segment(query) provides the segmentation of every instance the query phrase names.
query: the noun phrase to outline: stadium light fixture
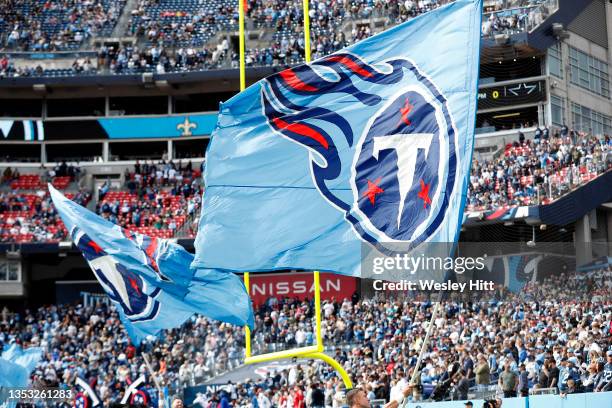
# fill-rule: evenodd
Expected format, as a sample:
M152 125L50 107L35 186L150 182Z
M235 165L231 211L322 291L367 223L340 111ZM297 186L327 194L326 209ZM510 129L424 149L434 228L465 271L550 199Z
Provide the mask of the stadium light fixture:
M9 260L20 260L21 258L21 254L20 249L16 249L18 250L10 250L6 252L6 259Z
M166 91L170 90L171 89L175 87L166 80L156 80L155 82L155 86L161 90Z
M501 46L508 44L510 39L509 35L505 34L498 34L494 37L496 45Z
M33 83L32 88L35 93L43 94L47 94L48 90L46 85L44 84L34 84Z
M150 84L154 83L153 73L149 72L146 72L142 74L142 82L145 84Z
M532 238L531 240L526 242L526 245L531 248L535 247L536 245L535 227L536 226L532 226Z

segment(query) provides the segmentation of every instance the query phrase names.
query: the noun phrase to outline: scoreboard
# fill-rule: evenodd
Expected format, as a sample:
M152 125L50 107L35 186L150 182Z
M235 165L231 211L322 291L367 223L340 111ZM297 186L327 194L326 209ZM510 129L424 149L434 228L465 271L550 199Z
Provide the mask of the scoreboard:
M519 105L542 102L546 100L546 80L534 80L515 83L504 85L495 85L479 88L478 93L478 110L505 107L515 105Z

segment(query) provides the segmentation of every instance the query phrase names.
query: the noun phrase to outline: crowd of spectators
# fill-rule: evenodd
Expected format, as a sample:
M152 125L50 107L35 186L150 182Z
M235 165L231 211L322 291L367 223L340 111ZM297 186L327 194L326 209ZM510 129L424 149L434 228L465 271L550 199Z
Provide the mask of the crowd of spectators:
M48 192L41 189L34 193L0 192L0 242L23 242L36 243L55 242L65 239L67 233L59 216L53 205ZM84 189L76 193L70 193L66 196L81 205L87 205L92 195Z
M128 30L128 34L134 35L150 44L154 43L179 47L200 47L219 30L236 29L238 18L237 2L229 0L220 0L201 2L196 2L189 0L140 0L136 9L131 11L131 24Z
M106 73L122 75L137 74L148 72L160 74L221 68L226 64L229 46L226 39L213 48L196 48L192 47L178 48L171 48L160 46L152 46L140 47L136 45L129 45L117 47L104 45L99 48L96 59L88 56L79 57L75 58L70 68L52 69L46 69L41 65L31 66L16 66L7 55L0 57L0 77L29 77L52 76L94 75Z
M527 286L518 294L505 293L502 299L477 302L445 301L434 326L411 398L415 400L467 399L468 391L491 390L494 395L509 397L528 393L532 389L554 389L562 393L612 391L612 266L607 268L579 274L560 274ZM71 385L75 376L82 376L92 384L107 406L120 398L127 383L147 371L140 350L129 342L114 309L101 302L91 307L55 305L4 317L0 323L0 343L19 342L24 345L41 346L47 351L31 377L36 384L48 386ZM356 386L364 388L371 399L392 400L406 386L415 366L432 311L432 304L417 297L399 300L376 298L367 300L355 295L350 299L323 302L323 336L329 352L350 373ZM214 375L236 367L243 357L243 329L196 316L181 328L165 332L160 339L150 337L142 344L142 350L154 356L153 366L161 380L174 393L180 393L184 387L202 383ZM275 371L271 369L260 377L227 386L227 392L221 395L200 395L203 408L211 398L225 398L234 406L293 407L320 406L311 399L324 397L324 406L341 407L343 395L341 382L330 366L312 361L296 361ZM269 346L293 347L313 344L313 305L311 301L271 298L256 310L256 328L253 333L254 353L269 351Z
M117 49L104 46L98 51L98 70L108 69L111 74L130 74L142 72L154 72L158 74L186 71L201 70L214 68L222 65L228 52L229 46L226 39L213 48L196 48L192 47L176 48L170 48L159 45L154 45L141 48L137 46L124 46Z
M158 163L148 162L141 163L137 160L133 172L127 168L125 172L125 186L127 190L117 191L110 190L110 183L104 183L99 191L99 200L96 206L96 212L106 219L125 228L149 235L170 238L187 223L185 236L189 237L194 233L190 230L191 224L200 210L202 191L201 174L200 170L193 170L191 160L184 165L180 162L166 161L162 160Z
M50 1L0 0L0 32L3 48L10 50L51 52L77 49L84 40L97 35L109 35L116 23L125 4L125 0L96 0L92 1L72 0Z
M119 74L133 74L145 72L162 73L203 70L238 66L238 50L230 46L225 37L217 44L210 43L217 33L223 30L235 30L238 18L236 3L224 0L200 3L186 0L141 0L132 12L128 34L138 37L138 44L117 47L102 45L96 49L99 55L97 66L85 57L79 57L69 69L45 69L39 64L30 67L14 66L6 56L0 62L0 76L18 77L23 76L92 75L104 73ZM453 0L344 0L317 0L311 2L310 12L312 55L315 60L372 35L373 31L370 18L382 18L385 27L401 23ZM303 14L302 1L252 0L247 3L247 20L249 27L267 29L273 39L267 46L248 49L246 53L247 66L284 66L304 62ZM556 7L554 1L544 0L491 1L486 6L482 29L483 37L490 37L502 33L512 34L531 29L543 21ZM77 43L95 34L96 29L79 30L72 27L68 31L74 35L70 41ZM62 44L51 46L44 41L34 49L51 51ZM106 11L114 16L111 20L113 26L119 6L112 6ZM87 4L86 10L96 11L102 3ZM83 20L71 14L71 18L78 22ZM11 19L4 16L6 28ZM18 32L12 36L22 37ZM5 0L13 3L19 0Z
M558 130L552 131L546 128L536 130L534 140L529 140L519 131L519 139L506 147L502 155L490 160L473 160L468 193L468 210L479 210L519 205L531 205L546 204L566 193L576 186L587 182L612 167L612 138L608 136L595 136L582 132L571 131L565 126Z
M483 38L492 37L498 34L514 34L531 30L541 23L553 12L557 10L557 2L548 0L535 0L531 1L517 0L493 2L498 6L492 5L487 8L491 11L483 16L482 33Z
M59 216L54 208L47 189L47 183L52 183L57 189L66 189L72 181L78 181L81 175L81 169L77 166L63 162L49 168L42 168L38 174L22 174L16 169L8 167L3 170L0 182L0 242L20 242L39 243L59 241L65 239L67 233ZM85 189L77 188L74 192L66 193L67 197L85 207L91 199L91 194Z

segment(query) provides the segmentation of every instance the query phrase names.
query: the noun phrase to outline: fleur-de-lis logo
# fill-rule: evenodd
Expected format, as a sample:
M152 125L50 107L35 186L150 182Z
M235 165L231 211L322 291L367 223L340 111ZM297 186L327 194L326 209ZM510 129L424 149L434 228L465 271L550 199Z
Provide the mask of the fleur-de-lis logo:
M188 117L186 117L183 123L178 124L177 126L177 130L181 130L182 128L183 132L182 131L181 136L192 136L192 134L191 129L195 129L197 128L197 124L193 122L190 122Z

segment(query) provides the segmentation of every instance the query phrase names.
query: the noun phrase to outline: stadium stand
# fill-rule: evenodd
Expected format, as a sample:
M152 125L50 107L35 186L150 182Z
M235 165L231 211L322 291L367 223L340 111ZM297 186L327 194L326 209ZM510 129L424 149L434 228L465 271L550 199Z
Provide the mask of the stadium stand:
M607 266L580 273L560 273L512 294L499 288L499 297L487 302L445 301L435 324L413 400L437 401L511 397L508 382L516 381L518 395L541 393L598 393L612 389L612 267ZM89 382L108 407L118 404L129 384L147 371L141 352L148 352L161 382L175 396L244 369L244 329L195 316L178 329L166 331L159 339L149 338L139 347L131 344L109 299L100 296L97 302L45 305L36 297L42 285L68 286L71 279L93 279L80 255L45 253L43 262L57 263L57 277L46 276L49 268L32 260L43 245L34 245L34 254L13 252L0 262L0 286L20 285L26 289L3 298L0 308L0 347L12 343L43 347L46 353L32 375L33 387L72 387L77 375ZM236 0L96 0L85 2L74 0L0 0L0 78L25 77L63 78L114 74L110 81L122 82L121 75L181 73L238 67ZM572 83L576 63L559 57L559 75L554 74L546 46L525 56L505 54L498 70L481 60L481 81L531 84L546 75L545 96L536 101L509 101L503 109L528 102L529 115L482 127L491 133L506 128L508 136L487 159L473 160L466 211L483 211L522 206L547 206L612 169L610 124L606 106L595 109L609 90L608 64L595 66L591 55L580 73L588 76L588 85ZM67 233L44 187L50 182L72 199L126 229L161 238L195 238L204 186L200 171L170 160L135 161L135 157L113 151L117 139L99 139L92 133L92 142L101 145L94 161L82 167L60 163L51 168L32 168L47 157L45 147L62 140L49 131L38 140L43 147L29 155L33 164L17 170L1 165L0 204L0 243L15 249L21 243L54 243L67 240ZM362 299L357 292L352 298L325 301L323 323L326 352L340 362L371 400L386 401L397 397L415 369L416 360L432 311L432 304L418 297L399 300L382 298ZM252 379L224 384L222 392L204 391L193 404L204 407L344 407L346 392L337 374L323 363L303 359L278 366L261 366ZM453 0L311 0L312 58L318 58ZM248 67L282 67L304 61L302 1L248 0L247 30L256 37L248 38L246 60ZM271 297L257 308L252 343L254 355L314 344L313 301ZM495 43L498 34L519 35L531 32L556 11L558 0L486 0L482 28L483 42ZM175 105L183 86L145 83L143 75L138 86L86 88L78 95L109 93L98 108L111 122L116 114L143 115L151 112L118 113L125 107L114 100L152 92L125 104L141 105L151 95L162 94L160 115L213 111L221 95L202 93L212 103L181 111ZM580 232L593 232L593 241L609 240L610 216L601 207L566 228L577 244ZM7 113L3 125L20 126L48 121L54 103L60 104L61 86L48 85L40 113L26 115ZM184 116L184 134L176 138L174 123L160 139L127 140L127 146L161 143L160 152L175 142L191 142L197 152L205 136L190 139L190 117ZM525 229L535 245L537 226L517 221L514 227L495 221L485 227L513 236ZM578 130L547 128L540 123L534 138L524 136L519 123L546 121L549 125L571 122ZM551 85L563 76L567 76L566 86L585 89L575 101ZM591 93L598 100L586 109L573 106ZM74 106L54 115L87 122L73 113ZM64 57L66 65L42 59L45 54ZM2 278L10 266L20 270L5 284ZM120 31L131 38L109 41L105 38ZM537 70L526 69L521 58L534 59ZM562 226L541 225L553 236ZM555 119L555 96L564 107ZM86 189L79 182L84 175L92 177ZM3 134L14 147L26 144ZM67 87L92 78L75 78ZM170 157L190 157L168 150ZM101 174L84 174L94 167Z
M515 374L521 394L536 389L553 388L561 393L598 392L612 389L608 373L612 371L611 281L612 269L608 267L581 274L561 274L536 285L529 285L519 294L507 294L504 301L475 303L444 302L444 312L436 320L431 343L426 353L420 380L421 386L413 397L421 399L466 399L468 393L491 389L493 395L502 396L506 366ZM102 302L90 307L63 305L48 306L18 314L4 310L0 316L0 342L43 346L47 352L33 374L34 384L61 387L80 375L92 384L106 407L117 401L126 385L146 370L139 350L128 341L115 310ZM417 299L394 300L362 300L356 295L351 299L326 302L323 307L325 342L334 356L353 376L355 384L368 391L370 398L387 401L403 388L414 367L432 305ZM243 329L222 324L196 316L178 330L167 331L161 339L150 338L141 348L157 357L154 369L172 392L179 392L185 387L203 383L216 375L236 368L243 359ZM228 394L232 406L248 406L255 399L269 399L258 406L313 407L312 390L318 387L325 393L325 406L342 406L342 385L332 369L315 362L297 363L288 368L229 385ZM256 327L253 338L254 353L312 344L314 340L312 317L313 305L311 301L271 298L257 310ZM206 400L222 396L211 392Z
M47 190L47 181L60 190L71 190L66 192L66 196L81 205L86 206L92 198L90 191L70 185L79 179L81 171L78 167L62 162L54 167L36 174L22 174L8 167L3 171L2 182L0 186L0 242L14 242L18 243L29 242L55 242L65 239L67 233L60 218L54 208Z
M36 194L26 193L0 193L0 242L57 242L66 238L67 232L61 220L53 207L49 194L43 190L38 190ZM87 205L92 195L84 190L77 193L65 193L68 198L82 205Z
M236 29L238 20L237 9L237 3L229 0L215 0L203 2L195 2L188 0L164 0L158 1L140 0L136 9L131 12L132 17L130 33L144 39L150 44L156 43L169 46L186 47L194 47L203 46L219 29Z
M593 179L610 168L612 164L611 152L612 142L609 136L601 137L592 136L582 132L570 131L564 126L560 132L556 132L549 138L549 129L537 130L534 141L526 140L520 133L519 140L507 145L500 156L492 160L473 161L469 190L467 210L482 210L506 206L547 204L576 187Z
M0 33L4 48L25 51L55 51L76 50L89 38L93 36L109 36L125 4L125 0L103 0L92 2L86 2L77 0L59 1L42 1L2 0L0 12Z
M181 237L191 238L195 236L197 220L200 210L202 191L200 170L192 170L191 162L181 165L172 162L155 164L146 162L142 165L137 161L133 172L126 171L124 190L112 191L106 183L101 187L95 207L98 213L111 221L129 229L155 237L171 238L181 230ZM3 188L0 192L0 242L54 242L66 239L67 233L54 209L46 188L47 180L58 189L66 191L66 196L81 205L87 206L92 198L91 192L77 187L69 188L81 172L80 168L63 163L41 174L20 174L9 167L4 170L3 179Z
M126 46L101 45L93 49L100 57L94 62L88 57L76 57L71 66L62 68L46 68L39 61L27 66L15 66L8 54L0 57L0 77L44 76L59 77L79 75L114 74L126 75L147 72L166 73L237 67L239 53L228 43L227 34L236 30L238 16L235 2L226 0L195 2L188 0L140 0L133 10L125 10L132 15L126 34L134 36L137 40L134 44ZM28 5L19 13L5 13L0 20L0 32L7 50L15 48L37 51L77 49L89 38L108 36L126 2L105 0L91 5L74 4L70 12L58 11L54 2L43 2L32 10ZM386 28L448 3L453 0L418 1L314 1L310 13L313 59L319 58ZM247 18L253 29L262 30L258 47L248 49L246 56L247 66L284 66L304 62L303 19L301 1L252 0L248 4ZM550 0L506 0L487 3L483 18L482 37L491 38L498 34L515 34L531 30L545 20L557 7L557 2ZM378 19L383 25L374 31L369 22ZM11 7L14 2L18 11L21 3L14 0L7 0ZM42 33L37 26L44 21Z
M546 205L592 180L612 168L612 140L609 136L598 137L564 127L559 130L542 129L537 131L535 140L524 140L519 131L519 139L507 145L495 159L481 161L473 160L466 211L479 211L518 206ZM123 188L109 192L110 185L106 184L101 187L95 207L98 213L111 221L129 229L157 237L194 237L197 232L197 221L200 212L202 185L201 170L192 168L191 162L183 164L171 161L157 163L136 161L132 168L125 171ZM35 191L41 195L48 180L58 189L65 191L73 179L78 179L80 172L78 168L64 163L42 174L17 174L6 168L3 182L13 190ZM16 242L27 242L31 236L27 233L13 234L18 226L13 221L3 229L3 242L11 242L14 234ZM7 220L25 215L10 213L13 205L5 205L0 211ZM38 206L32 206L31 200L34 195L30 194L26 200L28 214L36 214ZM57 235L51 231L54 240L64 238L66 233ZM79 202L87 204L90 198L84 200L79 198ZM13 197L5 202L15 202Z
M110 191L104 185L99 195L100 199L96 206L96 211L105 218L127 229L148 235L152 237L170 238L185 225L186 229L184 236L193 237L193 233L190 229L193 222L200 210L202 192L201 181L201 174L199 170L192 171L191 161L183 167L172 162L149 163L145 161L142 165L137 161L132 172L126 171L126 186L128 191Z

